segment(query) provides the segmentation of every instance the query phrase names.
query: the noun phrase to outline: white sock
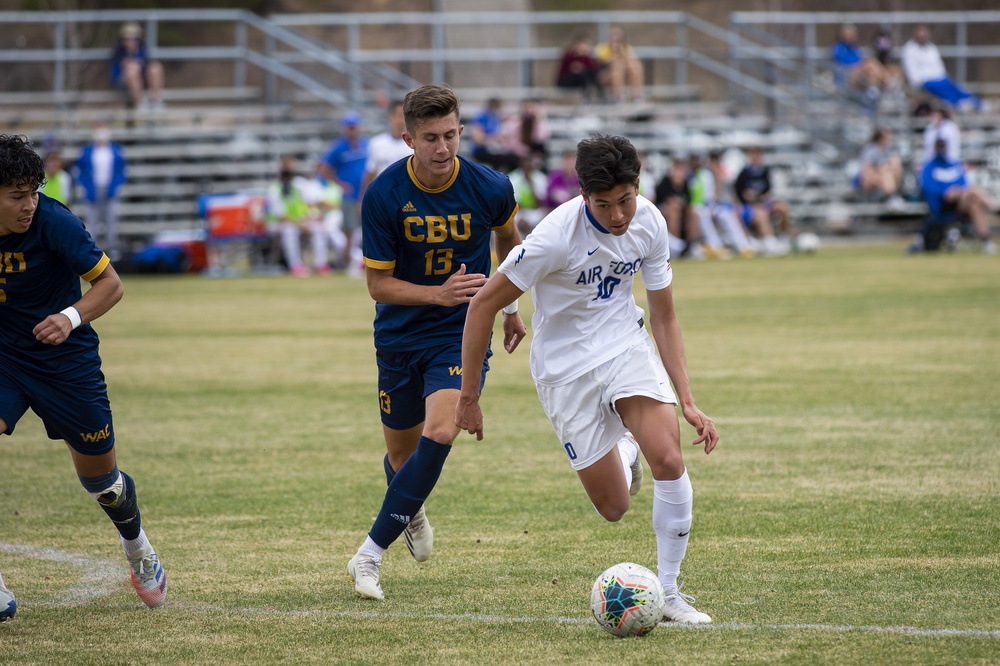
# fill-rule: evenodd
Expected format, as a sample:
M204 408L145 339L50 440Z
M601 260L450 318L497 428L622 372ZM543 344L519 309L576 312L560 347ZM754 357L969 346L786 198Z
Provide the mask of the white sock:
M676 585L681 563L685 555L688 542L692 519L693 490L686 469L682 476L675 480L654 480L652 520L657 543L658 561L658 577L665 588Z
M137 538L132 540L121 539L126 556L130 559L138 552L148 547L151 548L149 541L143 528L140 528L140 532Z
M371 556L378 560L381 559L386 549L379 546L372 540L370 536L367 536L363 545L358 549L358 553Z

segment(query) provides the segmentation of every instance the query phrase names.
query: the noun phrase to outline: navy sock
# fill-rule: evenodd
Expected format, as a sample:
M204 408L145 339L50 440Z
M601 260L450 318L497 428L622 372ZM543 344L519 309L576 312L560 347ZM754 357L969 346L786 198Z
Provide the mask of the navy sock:
M388 452L384 458L383 462L388 486L390 484L397 473L391 466L389 461L389 457Z
M122 537L129 540L138 538L141 527L141 521L134 481L122 471L123 493L109 504L104 502L104 498L98 500L99 504L115 525ZM116 469L111 473L97 477L89 478L80 477L81 483L88 492L99 492L107 488L116 481L119 470Z
M387 548L400 536L414 514L420 509L438 480L445 461L451 449L450 445L442 444L421 436L416 450L395 474L388 487L383 504L369 535L376 544L383 548Z

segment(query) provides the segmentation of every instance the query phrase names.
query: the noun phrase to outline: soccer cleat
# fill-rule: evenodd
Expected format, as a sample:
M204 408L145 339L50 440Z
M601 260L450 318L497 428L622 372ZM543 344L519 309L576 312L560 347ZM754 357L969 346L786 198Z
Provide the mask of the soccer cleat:
M158 557L151 547L147 546L128 558L131 571L131 580L132 584L143 603L150 608L156 608L163 605L167 591L167 579L164 568L159 561Z
M429 559L433 545L433 530L425 514L424 507L422 506L413 517L403 532L405 542L411 554L417 562L423 562Z
M0 578L0 622L4 622L13 618L16 612L17 606L14 595L7 589L3 582L2 578Z
M643 470L641 460L641 451L637 441L631 433L626 431L619 443L623 440L631 442L635 446L636 452L636 461L630 465L632 480L629 489L630 496L636 496L640 491L642 486Z
M379 583L380 560L368 554L358 553L347 564L348 579L355 583L355 591L358 597L384 601L384 594Z
M712 623L712 618L708 615L697 610L691 605L695 600L692 596L681 593L677 586L664 587L665 596L663 606L663 621L670 621L688 623Z

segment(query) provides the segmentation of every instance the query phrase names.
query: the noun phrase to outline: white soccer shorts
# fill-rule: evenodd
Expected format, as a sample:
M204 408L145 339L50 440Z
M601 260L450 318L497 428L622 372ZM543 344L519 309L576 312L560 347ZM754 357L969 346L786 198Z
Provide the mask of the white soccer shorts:
M597 462L613 448L627 429L614 409L614 403L619 399L637 395L646 396L661 402L673 404L677 403L666 372L651 340L647 338L644 343L637 344L618 356L566 384L555 386L535 385L544 410L575 470L584 469Z

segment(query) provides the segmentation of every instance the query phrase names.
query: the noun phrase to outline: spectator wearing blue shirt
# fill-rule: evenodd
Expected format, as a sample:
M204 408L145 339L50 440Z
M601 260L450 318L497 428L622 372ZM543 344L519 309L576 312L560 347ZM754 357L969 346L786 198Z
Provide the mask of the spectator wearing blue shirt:
M318 166L319 175L328 181L333 181L343 190L342 209L342 230L346 236L345 257L348 267L348 273L354 277L363 276L363 269L360 256L354 258L354 248L358 248L359 256L362 245L360 207L363 193L368 151L368 139L361 134L361 116L355 112L347 112L341 120L343 132L342 137L334 141Z
M158 61L148 59L140 25L132 22L122 25L119 41L111 56L110 78L112 87L127 92L132 107L142 109L162 109L163 104L161 97L164 79L164 70L162 64Z
M487 101L486 106L473 118L470 126L473 159L494 169L505 173L509 173L520 166L520 156L515 152L504 145L504 125L505 121L502 101L498 98L492 98Z
M126 179L126 161L121 145L111 141L111 130L105 123L99 123L94 129L91 142L84 147L75 165L75 179L83 190L88 209L86 216L86 226L97 245L103 248L113 260L118 257L117 207L120 190Z
M901 88L902 84L901 70L891 60L892 41L887 32L882 30L877 34L873 48L873 55L867 57L858 45L856 27L847 23L841 27L840 33L830 52L835 71L835 78L839 86L863 93L862 101L873 108L878 102L882 93L891 88Z
M938 140L935 144L935 155L924 167L921 173L921 193L930 210L929 224L925 226L924 241L926 249L936 249L935 245L939 245L941 237L940 230L947 224L967 217L981 242L982 251L987 254L996 254L997 248L991 237L989 214L996 207L981 189L968 183L963 162L949 160L945 141Z

